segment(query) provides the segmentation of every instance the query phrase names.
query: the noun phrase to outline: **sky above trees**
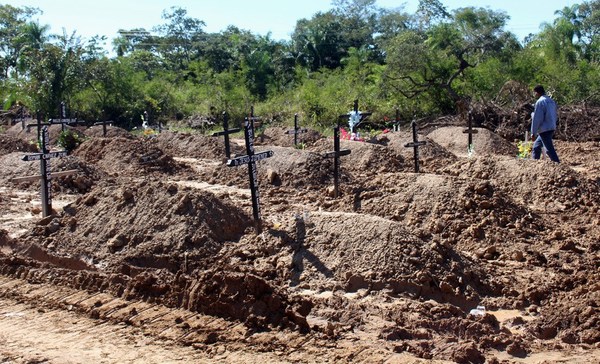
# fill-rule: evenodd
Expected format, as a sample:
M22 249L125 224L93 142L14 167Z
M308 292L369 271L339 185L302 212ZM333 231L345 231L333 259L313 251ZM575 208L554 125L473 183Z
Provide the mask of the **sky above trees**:
M206 23L205 32L219 32L231 25L263 35L270 32L274 40L288 39L293 31L297 21L303 18L310 18L317 12L330 10L333 2L326 0L309 0L297 1L263 0L252 1L242 0L199 1L195 0L178 0L167 3L157 0L150 0L142 2L115 0L108 0L93 2L77 0L11 0L8 4L18 7L25 6L37 7L43 11L42 15L37 16L41 25L49 25L52 33L62 33L63 27L68 34L75 31L80 35L87 38L97 35L104 35L111 39L116 37L119 29L150 28L162 23L161 14L171 6L187 9L189 16L202 20ZM517 34L517 39L521 40L530 33L538 33L543 22L551 22L555 17L554 12L570 5L583 2L574 0L531 0L527 1L515 0L498 1L484 0L442 0L448 11L467 6L488 7L493 10L504 10L510 18L507 23L507 30ZM392 8L403 7L408 13L415 13L419 0L400 1L396 0L377 0L376 4L383 8Z

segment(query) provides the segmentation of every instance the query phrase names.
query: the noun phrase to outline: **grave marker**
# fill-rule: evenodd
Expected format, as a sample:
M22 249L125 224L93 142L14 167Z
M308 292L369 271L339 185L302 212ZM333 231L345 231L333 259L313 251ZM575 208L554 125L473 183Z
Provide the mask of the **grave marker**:
M43 217L49 216L52 212L51 191L51 178L54 177L70 174L78 172L75 170L59 172L52 174L50 168L49 159L68 155L66 151L49 152L49 137L48 128L45 124L42 129L41 148L41 153L32 154L23 156L22 161L40 161L40 176L34 176L17 178L12 180L17 182L35 179L41 179L41 194Z
M467 151L469 156L470 156L474 153L473 138L473 134L479 133L478 132L478 130L473 129L472 124L472 113L471 109L468 113L468 128L464 130L463 129L463 133L468 133L468 146Z
M348 118L349 125L350 131L350 135L354 134L354 129L358 127L362 121L363 121L373 113L367 112L360 112L358 108L358 99L355 99L353 106L353 111L347 114L341 115L340 114L339 118ZM339 126L339 121L338 124Z
M395 119L394 126L393 130L396 132L400 130L400 112L398 108L396 108L395 113Z
M238 128L229 129L228 122L228 114L225 112L222 113L223 117L223 131L213 133L212 136L219 136L223 135L224 137L225 147L225 151L227 159L231 159L230 145L229 134L237 133L242 129Z
M414 119L411 123L412 130L413 142L405 144L405 147L410 147L414 148L414 161L415 173L419 173L419 155L418 148L421 146L426 144L426 141L419 141L418 138L417 131L416 122Z
M46 122L42 123L40 114L38 113L37 117L36 122L35 124L27 124L26 126L26 130L28 134L30 130L30 128L35 126L37 129L37 140L39 145L41 143L42 135L42 127L48 126L52 124Z
M351 153L351 150L340 150L340 129L339 125L334 128L334 151L329 152L325 153L324 158L334 158L334 196L336 199L339 195L339 166L340 164L339 157L347 155Z
M296 147L298 140L298 134L306 133L308 130L305 128L303 129L298 126L298 115L297 112L294 116L294 128L293 130L289 130L284 133L289 134L293 134L294 136L294 144Z
M93 126L102 125L103 129L103 137L106 137L107 131L106 125L112 126L112 121L105 121L107 120L100 122L96 122L92 125L95 125Z
M254 145L254 122L246 116L244 124L244 131L247 155L234 158L227 161L227 166L231 167L246 164L248 165L249 180L252 202L254 222L258 234L262 231L262 226L260 212L260 206L258 184L258 174L256 164L257 161L271 157L274 155L274 151L267 151L255 154ZM251 118L255 118L252 115Z
M64 102L61 102L60 111L59 116L60 114L60 119L49 119L49 123L52 124L61 124L61 131L65 131L65 125L76 124L77 122L77 118L73 119L67 118L66 115L66 107Z
M24 106L20 106L18 113L17 112L17 117L13 120L13 124L20 122L22 127L22 130L25 129L25 123L24 110Z

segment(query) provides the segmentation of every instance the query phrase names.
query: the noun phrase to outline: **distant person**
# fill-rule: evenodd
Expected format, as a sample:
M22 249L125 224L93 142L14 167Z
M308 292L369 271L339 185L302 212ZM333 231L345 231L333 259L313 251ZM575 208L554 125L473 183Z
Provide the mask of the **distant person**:
M533 89L537 99L532 116L531 133L532 140L535 139L532 149L532 159L540 159L542 148L546 148L546 153L552 161L559 163L559 158L555 150L553 143L553 137L556 129L558 117L557 106L554 100L546 94L543 86L537 85Z

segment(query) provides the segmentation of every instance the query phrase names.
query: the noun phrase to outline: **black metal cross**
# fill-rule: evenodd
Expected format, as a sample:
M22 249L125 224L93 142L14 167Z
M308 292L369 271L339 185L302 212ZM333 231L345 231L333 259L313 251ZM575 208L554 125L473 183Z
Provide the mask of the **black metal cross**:
M419 173L419 155L418 148L421 146L426 144L426 141L420 141L418 140L417 129L417 125L415 120L414 119L411 123L413 139L413 142L405 144L405 147L413 147L414 149L414 161L415 173Z
M41 116L38 112L37 118L35 124L27 124L26 127L27 132L29 133L30 129L30 128L35 126L37 129L37 139L38 143L41 143L42 135L42 127L51 125L50 123L46 122L42 123L41 120Z
M339 134L340 126L336 126L334 129L334 151L329 152L325 153L324 158L334 158L334 197L338 198L339 194L339 168L340 164L339 157L347 155L351 153L351 150L340 150L340 132Z
M472 124L472 112L471 109L468 113L468 128L464 130L463 129L463 133L468 133L468 144L467 151L470 156L473 152L474 150L473 141L473 134L477 134L478 130L473 129Z
M24 106L20 106L19 110L16 117L13 122L15 124L18 122L20 122L23 130L24 128L25 130L25 123L24 110Z
M41 153L26 155L21 159L24 161L34 161L39 160L40 162L41 193L43 216L46 217L52 213L51 192L51 180L52 176L49 163L49 159L57 157L67 156L67 151L50 152L48 147L49 139L48 126L43 126L42 130L41 147Z
M295 129L286 131L286 134L293 134L294 136L294 145L296 146L298 142L298 134L306 133L308 129L304 128L300 128L298 125L298 116L297 112L294 116L294 128Z
M49 123L52 124L61 124L61 130L65 132L65 125L68 124L76 124L77 122L77 118L73 119L68 119L66 116L66 107L64 102L61 102L60 111L60 118L58 119L49 119Z
M229 135L238 132L242 129L238 128L228 129L228 114L225 112L222 113L223 117L223 131L213 133L212 136L219 136L224 135L225 149L226 156L229 160L231 157Z
M103 137L106 137L107 131L106 125L108 124L108 125L112 126L113 121L105 121L107 120L100 122L96 122L92 125L95 125L93 126L102 125L103 129Z
M246 117L244 123L244 130L247 155L234 158L227 161L227 166L238 166L244 164L248 164L248 169L254 221L257 233L262 232L262 226L260 212L260 206L258 184L258 174L256 164L256 162L274 156L274 151L267 151L255 154L254 145L254 126L253 121Z

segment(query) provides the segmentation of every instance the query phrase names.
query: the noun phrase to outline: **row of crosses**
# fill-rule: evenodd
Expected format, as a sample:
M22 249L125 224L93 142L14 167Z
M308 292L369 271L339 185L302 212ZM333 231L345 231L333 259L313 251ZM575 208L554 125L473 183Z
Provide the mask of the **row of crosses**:
M228 160L226 164L229 168L246 164L248 168L249 182L252 200L253 216L256 230L259 234L262 230L258 181L256 162L274 156L274 151L267 151L256 153L254 148L255 130L255 121L260 121L260 117L254 116L254 109L252 106L250 115L244 118L244 132L246 155L231 158L229 135L240 131L240 128L229 129L227 113L223 113L223 131L214 133L213 136L225 136L225 152ZM41 145L41 153L23 156L24 161L40 160L40 176L17 178L13 181L21 181L41 178L41 192L44 217L52 213L50 179L60 174L51 174L49 166L49 159L67 155L67 151L50 152L49 148L48 125L59 123L63 125L72 123L74 119L65 119L64 103L61 103L61 117L58 121L50 119L50 123L41 123L39 118L36 124L30 124L26 127L37 126L39 138ZM358 115L358 122L355 121L351 127L355 127L372 113L361 113L358 109L358 100L355 100L353 111L348 114L341 115L333 129L334 133L334 151L326 152L322 157L334 159L334 197L339 197L339 179L340 157L351 154L351 150L340 150L340 118L354 118ZM418 140L416 120L411 121L413 141L404 146L414 148L415 174L419 172L419 159L418 148L427 142ZM298 126L298 114L294 116L294 129L285 133L294 135L294 144L297 145L297 136L308 131ZM465 133L469 132L469 148L472 148L472 133L478 132L472 128L471 115L469 113L468 128ZM74 173L77 171L58 172L62 175ZM396 119L397 124L399 120L397 112ZM104 130L107 123L103 123Z
M256 162L274 156L274 151L267 151L259 153L255 153L254 144L254 122L261 119L255 116L253 106L249 116L244 118L244 131L246 150L246 155L231 158L230 135L239 132L240 128L229 128L229 119L227 113L223 112L223 130L212 134L213 137L224 136L225 152L227 159L226 165L230 167L239 166L244 164L248 165L249 182L251 194L254 220L256 231L260 233L262 229L260 210L260 206L258 184L258 178ZM334 137L334 150L329 152L324 153L323 157L328 158L333 158L334 171L334 188L333 193L335 198L339 197L339 193L340 157L351 154L351 149L340 150L340 122L338 121L337 125L333 127ZM418 141L416 121L411 122L413 137L413 142L404 146L414 148L415 168L415 172L419 173L418 152L418 148L426 144L426 141ZM360 120L353 126L358 126L359 123L371 114L358 112L358 100L355 100L353 112L343 115L342 114L339 119L352 117L359 114ZM294 144L297 145L297 135L308 131L298 126L298 115L295 113L294 122L294 129L287 131L286 134L294 134Z

